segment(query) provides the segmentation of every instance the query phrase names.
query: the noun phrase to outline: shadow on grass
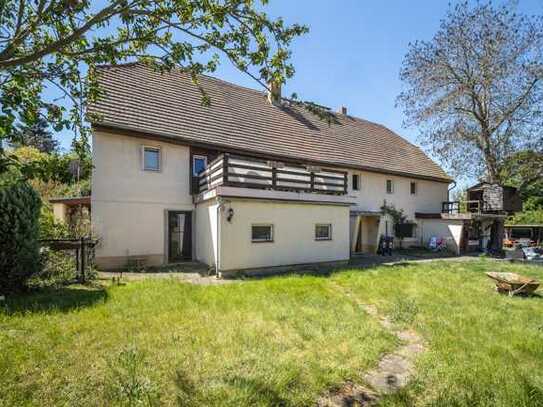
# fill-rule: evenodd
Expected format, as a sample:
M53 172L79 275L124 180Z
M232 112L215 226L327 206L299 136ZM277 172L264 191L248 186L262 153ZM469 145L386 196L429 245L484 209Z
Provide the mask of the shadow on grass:
M98 303L104 303L107 299L108 295L104 287L64 287L55 289L51 288L37 290L26 294L6 298L6 302L3 308L3 312L7 314L34 312L68 312L75 309L92 306ZM1 313L2 307L0 308Z

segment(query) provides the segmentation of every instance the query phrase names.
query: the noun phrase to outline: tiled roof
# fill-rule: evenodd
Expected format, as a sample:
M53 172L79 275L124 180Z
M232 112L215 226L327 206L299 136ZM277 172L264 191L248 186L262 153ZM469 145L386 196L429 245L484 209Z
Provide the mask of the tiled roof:
M246 88L207 76L200 76L199 82L211 99L211 106L202 106L201 94L188 75L180 72L160 73L140 64L123 65L102 67L98 70L99 80L105 94L94 104L89 107L89 112L100 114L101 120L92 125L108 127L171 138L178 138L184 142L218 146L222 148L339 166L408 175L418 177L449 181L450 177L418 148L384 126L347 115L336 114L339 123L330 125L305 109L284 101L283 106L277 107L268 102L265 92Z

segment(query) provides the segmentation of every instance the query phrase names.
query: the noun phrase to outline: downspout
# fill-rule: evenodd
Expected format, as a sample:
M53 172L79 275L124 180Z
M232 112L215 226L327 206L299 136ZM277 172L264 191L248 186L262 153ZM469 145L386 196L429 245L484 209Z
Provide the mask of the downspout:
M218 201L217 212L217 244L215 264L215 270L217 279L219 277L220 263L220 259L221 237L221 229L220 227L221 223L221 219L220 214L225 204L224 200L220 197L216 200Z
M448 188L447 195L447 201L450 201L450 194L451 190L455 188L457 185L457 183L454 179L452 182L453 185L452 186Z

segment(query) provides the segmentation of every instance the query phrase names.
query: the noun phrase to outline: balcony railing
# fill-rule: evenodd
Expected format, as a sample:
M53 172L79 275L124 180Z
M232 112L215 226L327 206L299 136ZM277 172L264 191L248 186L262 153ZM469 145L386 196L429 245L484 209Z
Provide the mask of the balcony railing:
M287 191L306 192L343 195L347 193L347 172L325 169L314 166L301 166L273 161L262 160L231 154L223 154L209 164L206 170L199 176L199 192L210 190L220 185L247 188Z
M442 202L442 213L452 214L467 213L476 213L480 214L488 211L488 205L484 201L476 200L470 200L466 201L446 201Z

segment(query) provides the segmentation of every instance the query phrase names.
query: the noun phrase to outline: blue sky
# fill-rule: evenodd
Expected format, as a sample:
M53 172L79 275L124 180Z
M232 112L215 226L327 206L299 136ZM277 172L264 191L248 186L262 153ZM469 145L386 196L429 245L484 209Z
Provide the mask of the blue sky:
M403 87L399 79L399 70L410 41L431 39L448 7L448 0L397 0L393 1L365 0L270 0L266 10L273 17L281 16L289 23L295 22L309 25L310 33L296 40L292 48L296 75L285 85L284 94L289 95L295 91L302 99L316 102L335 109L341 105L347 106L350 114L383 124L413 142L417 143L417 128L402 128L403 115L401 109L395 107L395 99ZM259 86L253 80L237 71L225 62L214 75L228 81L255 88ZM530 14L543 14L543 3L539 0L518 0L519 11ZM70 135L61 135L62 147L68 147L71 140Z

